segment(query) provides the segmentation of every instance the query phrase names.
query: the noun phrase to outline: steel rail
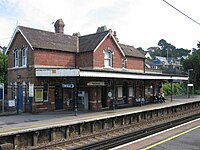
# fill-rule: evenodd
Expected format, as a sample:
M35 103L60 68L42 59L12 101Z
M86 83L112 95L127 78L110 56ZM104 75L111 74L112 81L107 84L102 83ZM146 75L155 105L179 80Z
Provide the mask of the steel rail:
M187 122L196 118L200 118L200 112L198 108L191 110L187 110L183 112L177 112L176 114L172 114L168 116L164 116L158 117L154 119L150 119L132 124L128 124L121 127L111 129L99 132L89 135L83 135L83 136L72 139L64 140L46 144L44 145L40 145L33 147L26 148L30 150L52 149L61 148L75 150L79 149L80 150L89 150L87 149L94 150L104 150L118 146L147 136L167 129L175 126L182 123ZM94 139L96 138L94 137L101 137L102 135L107 137L105 139L92 142L89 140ZM123 133L119 135L115 137L108 136L110 135L121 132ZM87 141L87 143L86 144L78 145L82 142L80 141ZM142 128L135 130L131 130L136 127ZM168 120L168 122L166 123L159 123L164 121ZM128 129L131 129L130 133L126 133ZM182 118L177 120L176 118ZM174 121L169 121L169 120L173 120Z
M78 149L79 150L89 150L87 149L94 150L105 150L118 146L125 144L138 139L154 134L162 131L176 126L190 121L195 119L200 118L200 114L194 114L196 115L189 116L176 120L165 123L151 127L134 132L122 135L122 136L112 138L101 141L95 143L82 146L71 149L72 150Z

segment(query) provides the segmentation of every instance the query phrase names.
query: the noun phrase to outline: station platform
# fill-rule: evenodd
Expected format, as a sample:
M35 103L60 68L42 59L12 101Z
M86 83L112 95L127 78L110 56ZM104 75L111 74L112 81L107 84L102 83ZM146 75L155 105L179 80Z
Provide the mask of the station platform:
M172 102L170 97L167 97L166 103L160 103L148 104L140 106L135 107L135 106L127 108L123 108L119 109L103 111L95 112L78 112L78 114L76 117L74 112L64 111L49 112L37 114L33 114L23 113L19 115L7 116L0 116L0 137L3 136L20 133L30 131L41 130L47 128L55 127L59 126L70 125L78 123L86 122L113 117L115 117L123 115L127 115L133 113L143 112L144 111L158 109L189 103L193 102L200 101L200 95L195 95L194 97L188 98L185 96L173 97Z

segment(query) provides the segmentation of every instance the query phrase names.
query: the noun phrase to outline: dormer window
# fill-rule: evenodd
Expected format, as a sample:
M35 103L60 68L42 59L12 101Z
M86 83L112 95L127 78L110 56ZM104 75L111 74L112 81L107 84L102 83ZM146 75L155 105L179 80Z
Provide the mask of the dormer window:
M14 52L14 67L19 67L19 49L16 49Z
M106 68L109 67L107 68L112 67L112 52L110 50L106 50L104 53L104 67Z

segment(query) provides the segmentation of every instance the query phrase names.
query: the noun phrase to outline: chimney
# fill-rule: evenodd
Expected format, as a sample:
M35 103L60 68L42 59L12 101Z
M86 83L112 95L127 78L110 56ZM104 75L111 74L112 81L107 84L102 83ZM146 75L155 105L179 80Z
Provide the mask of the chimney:
M107 27L104 25L105 26L98 27L97 32L95 33L99 33L102 32L107 31Z
M65 25L62 19L58 19L55 23L54 25L55 29L55 32L58 33L64 33L64 27Z
M119 42L119 40L117 36L116 31L115 32L114 30L113 35L117 42Z
M75 36L80 37L81 36L80 32L75 32L77 33L73 33L72 36Z

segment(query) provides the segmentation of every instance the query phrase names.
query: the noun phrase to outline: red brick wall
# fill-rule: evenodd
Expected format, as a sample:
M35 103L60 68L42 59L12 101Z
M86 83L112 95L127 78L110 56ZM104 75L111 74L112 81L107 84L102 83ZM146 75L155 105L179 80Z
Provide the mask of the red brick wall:
M35 50L34 51L35 65L39 65L52 66L59 66L66 67L70 68L75 67L75 53L65 52L61 51L45 50L37 49Z
M12 90L10 84L14 82L21 82L19 83L25 82L29 82L33 83L34 77L34 70L32 67L34 60L32 56L33 56L33 51L29 45L20 33L18 33L17 32L16 37L7 53L8 57L8 77L7 75L8 83L8 88L7 99L11 99ZM22 47L27 47L27 67L24 67L14 68L14 50L24 48ZM20 60L21 62L21 59Z
M77 67L93 67L93 51L89 51L91 52L85 52L77 54Z
M132 57L127 57L127 60L126 65L127 69L133 69L140 70L144 70L144 59L140 58Z
M122 60L123 56L120 52L120 51L117 46L114 42L113 39L108 36L105 40L98 48L94 53L94 67L100 67L100 68L104 67L104 55L103 50L105 50L109 48L112 51L114 51L113 60L113 68L122 68Z

